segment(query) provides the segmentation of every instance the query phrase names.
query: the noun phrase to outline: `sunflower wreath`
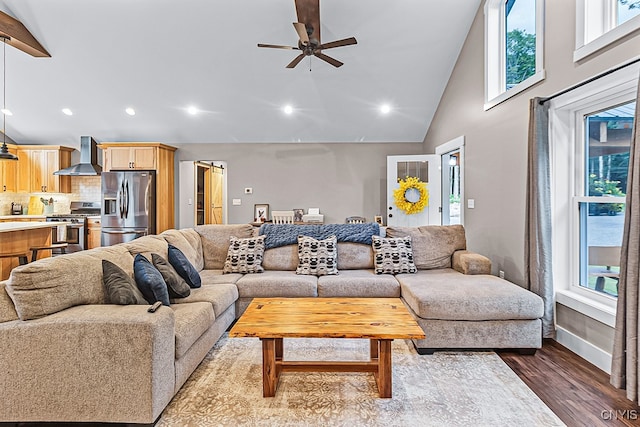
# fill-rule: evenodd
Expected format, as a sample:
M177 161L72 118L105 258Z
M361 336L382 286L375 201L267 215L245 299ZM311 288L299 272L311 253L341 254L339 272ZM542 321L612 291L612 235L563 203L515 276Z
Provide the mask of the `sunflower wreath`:
M397 208L403 211L408 215L422 212L427 205L428 205L429 193L426 187L426 184L415 177L407 177L404 179L399 181L399 187L394 192L394 198Z

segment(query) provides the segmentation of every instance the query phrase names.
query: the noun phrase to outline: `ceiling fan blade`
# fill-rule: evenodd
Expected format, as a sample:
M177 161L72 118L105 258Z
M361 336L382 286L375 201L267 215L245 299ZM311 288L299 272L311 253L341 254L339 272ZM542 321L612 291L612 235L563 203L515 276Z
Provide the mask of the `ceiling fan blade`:
M343 63L335 59L323 54L319 52L315 52L314 55L319 58L327 62L335 67L339 67L343 65Z
M303 53L299 55L296 58L286 66L286 68L294 68L305 56L305 54Z
M260 44L260 43L256 46L264 48L276 48L280 49L297 50L301 50L297 47L287 46L280 45L264 44Z
M344 46L352 45L357 44L357 40L353 37L349 37L351 38L344 39L323 44L319 46L319 49L324 50L322 49L327 49Z
M295 29L298 34L300 40L303 45L308 45L309 43L309 37L307 33L306 27L304 23L294 22L293 25Z

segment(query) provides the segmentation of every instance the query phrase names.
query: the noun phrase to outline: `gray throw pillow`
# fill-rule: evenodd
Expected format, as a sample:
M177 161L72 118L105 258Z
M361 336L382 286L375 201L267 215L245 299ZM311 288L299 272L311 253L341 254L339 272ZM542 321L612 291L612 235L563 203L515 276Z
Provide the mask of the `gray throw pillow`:
M163 305L169 306L170 304L169 296L167 286L161 274L147 258L141 254L137 254L134 260L134 274L136 283L143 295L145 299L150 305L157 301L161 301Z
M298 253L299 263L295 274L306 275L338 275L337 262L337 239L334 234L325 239L320 240L307 236L298 236Z
M230 243L226 259L223 270L223 274L232 273L243 273L247 274L254 273L262 273L264 270L261 264L263 259L265 247L265 235L261 236L249 238L238 238L234 236L230 236Z
M121 305L147 304L147 302L138 288L133 278L128 275L125 271L115 264L107 260L102 260L103 279L103 283L105 287L109 303Z
M189 296L191 291L189 286L186 282L164 258L158 254L152 253L151 255L153 264L161 274L167 286L170 298L185 298Z
M412 243L411 236L396 238L384 238L374 235L372 238L372 246L374 253L374 269L376 274L389 274L412 273L416 273L417 269L414 263L413 258Z

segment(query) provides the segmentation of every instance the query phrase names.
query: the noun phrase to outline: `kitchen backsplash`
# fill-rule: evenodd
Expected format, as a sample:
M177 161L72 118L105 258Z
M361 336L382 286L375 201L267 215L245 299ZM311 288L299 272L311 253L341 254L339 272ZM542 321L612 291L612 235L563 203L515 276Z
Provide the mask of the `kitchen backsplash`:
M11 203L21 203L23 207L28 207L30 196L42 197L47 199L54 198L54 214L63 213L70 213L70 201L101 201L101 180L100 176L73 176L71 180L72 193L22 193L0 192L0 215L11 215Z

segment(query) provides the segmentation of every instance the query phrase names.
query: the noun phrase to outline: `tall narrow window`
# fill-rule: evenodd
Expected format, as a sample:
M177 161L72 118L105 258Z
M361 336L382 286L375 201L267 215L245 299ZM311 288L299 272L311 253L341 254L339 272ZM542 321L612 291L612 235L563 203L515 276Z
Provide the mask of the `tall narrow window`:
M581 171L582 181L579 185L582 189L582 196L577 197L579 220L579 285L611 296L617 296L620 250L624 220L624 211L631 138L634 124L633 119L636 106L635 101L586 115L584 120L585 140Z
M485 4L485 109L489 109L538 82L544 79L543 54L543 32L544 0L487 0Z
M535 0L507 0L505 5L506 41L505 49L506 55L506 89L508 90L523 81L534 75L536 71L536 53Z

